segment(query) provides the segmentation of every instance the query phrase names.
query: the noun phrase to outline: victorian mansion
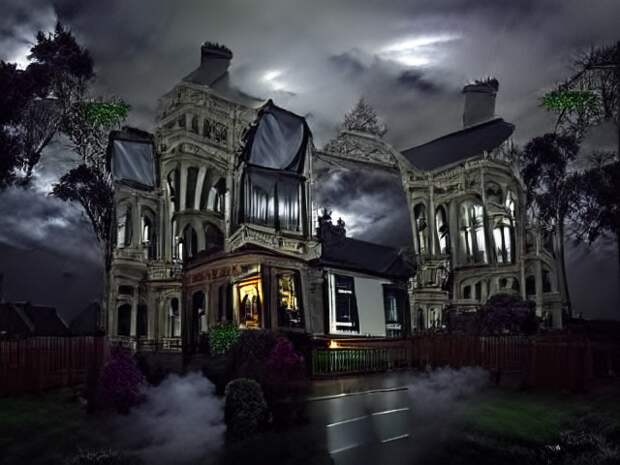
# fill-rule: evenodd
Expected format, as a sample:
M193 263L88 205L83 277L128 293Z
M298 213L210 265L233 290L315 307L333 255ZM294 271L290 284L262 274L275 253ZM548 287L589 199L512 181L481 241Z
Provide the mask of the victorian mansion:
M552 250L541 234L526 222L522 181L507 155L514 126L495 115L496 80L478 81L464 88L465 106L462 129L419 146L398 152L377 135L345 129L322 150L315 148L311 132L304 118L275 105L246 95L229 83L228 69L233 54L225 47L207 43L202 46L200 65L160 99L155 134L128 128L110 134L109 155L115 187L115 216L113 254L104 318L109 337L139 350L175 350L196 345L215 323L230 322L242 328L266 328L321 337L401 337L416 331L442 327L445 309L451 307L473 312L494 293L514 293L535 302L537 313L555 327L561 326L562 291ZM320 181L314 177L313 165L320 157L391 170L399 175L408 202L414 254L348 237L343 222L334 222L326 210L313 222L313 189Z

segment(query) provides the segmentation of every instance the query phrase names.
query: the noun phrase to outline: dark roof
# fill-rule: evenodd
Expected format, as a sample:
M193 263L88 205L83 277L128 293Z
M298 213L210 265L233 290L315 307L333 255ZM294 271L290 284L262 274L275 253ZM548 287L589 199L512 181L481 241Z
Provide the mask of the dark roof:
M479 155L485 151L489 152L498 147L511 136L515 128L513 124L505 122L501 117L454 132L419 146L413 147L402 152L406 159L415 167L422 170L431 170Z
M271 169L292 171L298 173L302 171L304 162L306 149L310 131L304 118L289 111L279 107L270 100L260 110L256 122L248 132L246 137L244 149L244 157L248 164Z
M346 238L322 243L322 253L319 263L324 265L382 275L405 279L412 275L412 270L405 262L397 249L391 247L368 242L352 238Z
M0 333L4 333L9 336L65 336L70 333L66 325L58 315L55 308L51 307L35 305L27 303L10 303L0 304Z
M67 326L57 313L56 309L52 307L33 305L29 303L20 303L14 305L23 310L34 326L34 334L38 336L64 336L70 334Z
M28 320L28 319L24 317L23 313L18 311L12 304L6 303L0 303L0 336L24 336L31 335L34 328Z
M113 131L109 135L108 154L113 180L126 182L134 187L152 189L156 182L156 169L154 139L152 134L136 128L125 127L121 130Z
M71 334L84 336L95 335L99 333L98 321L100 313L100 306L96 301L90 304L77 315L73 319L70 323L69 327Z

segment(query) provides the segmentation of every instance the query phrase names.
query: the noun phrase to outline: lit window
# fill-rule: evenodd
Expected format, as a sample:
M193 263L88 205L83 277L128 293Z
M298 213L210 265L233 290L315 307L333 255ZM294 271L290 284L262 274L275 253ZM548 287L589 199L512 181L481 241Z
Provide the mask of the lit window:
M445 209L441 206L436 209L435 219L436 225L436 230L438 241L440 254L445 254L449 253L450 248L450 244L449 231L447 217Z
M359 331L359 323L354 286L354 278L347 276L335 275L335 312L336 330L340 331L355 332Z
M384 303L386 330L386 335L389 337L399 337L403 335L402 333L403 325L404 301L405 297L402 290L388 287L384 287Z
M484 224L484 211L482 205L476 202L466 201L461 204L460 215L460 234L461 250L465 258L465 263L487 263L486 246Z
M278 325L281 327L304 328L304 318L300 296L300 282L298 273L294 272L280 274L277 276L278 288Z
M254 276L237 283L236 288L238 293L239 309L239 319L242 327L251 328L259 328L261 324L262 295L261 284L261 280L259 276Z
M419 204L414 207L414 212L416 232L417 236L418 248L418 254L424 254L428 251L427 227L427 223L425 207L423 204Z

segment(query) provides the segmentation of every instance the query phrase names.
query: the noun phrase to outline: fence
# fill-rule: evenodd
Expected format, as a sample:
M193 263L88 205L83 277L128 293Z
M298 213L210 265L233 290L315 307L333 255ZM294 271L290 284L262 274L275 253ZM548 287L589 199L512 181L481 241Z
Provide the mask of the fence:
M75 385L86 382L89 376L96 376L105 359L107 347L104 336L82 336L80 337L38 337L16 340L0 340L0 395L6 395L40 391L52 388Z
M448 366L455 367L478 366L489 370L498 376L513 372L520 377L523 385L563 389L584 390L592 380L594 359L590 341L580 337L549 337L531 338L520 336L481 337L477 336L429 334L415 336L410 339L390 342L384 341L363 341L334 349L316 348L312 350L312 376L317 377L335 376L383 371L393 369L414 367L418 368Z

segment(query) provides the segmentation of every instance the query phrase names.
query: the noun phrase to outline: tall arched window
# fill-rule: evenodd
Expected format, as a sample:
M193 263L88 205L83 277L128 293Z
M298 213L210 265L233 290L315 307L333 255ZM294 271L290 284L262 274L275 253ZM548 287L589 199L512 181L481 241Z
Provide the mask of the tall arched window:
M168 314L168 337L180 337L181 333L181 318L179 304L179 299L175 297L170 300Z
M448 224L446 212L443 206L439 206L436 210L435 217L437 240L438 238L439 252L441 254L445 254L449 253L450 249L450 241Z
M199 126L198 117L195 115L193 115L191 121L191 131L197 134L199 133Z
M217 182L213 184L209 190L207 200L207 209L214 212L218 213L222 213L224 208L224 202L225 182L224 178L220 178Z
M465 263L486 263L487 259L485 233L484 226L484 210L482 204L476 201L465 201L461 204L459 221L460 229L460 245Z
M416 232L418 247L418 254L426 254L428 250L428 225L427 221L425 205L420 203L414 207L414 213Z
M127 205L119 210L119 215L117 219L117 247L122 248L131 245L132 239L133 226L133 222L132 209L130 205Z
M210 223L205 223L204 227L205 241L205 250L209 252L215 252L223 249L224 243L224 238L223 234L220 229L216 226Z
M181 255L184 260L188 258L192 257L196 255L198 251L198 238L197 234L195 230L191 225L187 225L183 232Z
M157 259L157 239L154 221L155 217L151 210L147 210L142 217L142 242L147 248L147 259Z
M129 304L124 304L119 306L117 310L117 335L122 336L130 336L131 326L131 318L132 306Z
M206 316L207 314L205 293L202 291L198 291L193 294L192 299L192 315L195 320L196 328L198 333L205 332L207 331L207 320Z
M504 206L506 211L506 215L496 220L493 231L493 237L495 245L496 259L498 264L504 264L513 263L515 251L514 244L514 233L515 203L514 193L508 191L504 202Z
M496 221L493 231L493 236L495 245L496 257L497 263L502 264L512 263L514 259L514 249L513 244L514 240L513 226L512 219L508 217L502 217Z
M198 175L198 168L194 167L189 167L187 173L187 179L185 205L185 209L192 209L198 207L194 205L196 188L197 181Z
M171 212L179 211L179 190L180 178L178 169L174 169L168 173L167 178L167 184L169 196L170 204L170 208Z

